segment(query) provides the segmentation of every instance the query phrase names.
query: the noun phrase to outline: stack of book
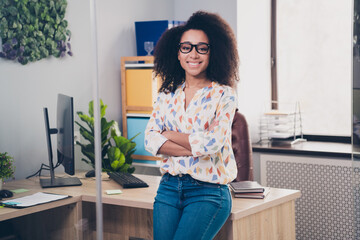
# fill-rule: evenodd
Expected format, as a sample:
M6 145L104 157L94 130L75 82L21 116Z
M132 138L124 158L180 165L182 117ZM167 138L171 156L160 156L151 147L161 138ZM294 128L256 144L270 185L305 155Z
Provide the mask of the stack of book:
M228 185L234 194L234 197L241 198L250 198L261 199L265 198L268 194L270 190L270 187L265 187L261 186L258 182L254 181L242 181L238 182L232 182Z

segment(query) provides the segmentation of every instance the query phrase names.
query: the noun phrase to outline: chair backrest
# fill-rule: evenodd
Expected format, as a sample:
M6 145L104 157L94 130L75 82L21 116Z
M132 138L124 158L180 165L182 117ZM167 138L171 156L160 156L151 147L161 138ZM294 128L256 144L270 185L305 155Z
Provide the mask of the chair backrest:
M248 126L247 122L245 118L240 112L236 111L233 122L232 127L232 146L237 166L238 173L236 179L233 181L238 181L253 180L253 169L252 148L251 143Z

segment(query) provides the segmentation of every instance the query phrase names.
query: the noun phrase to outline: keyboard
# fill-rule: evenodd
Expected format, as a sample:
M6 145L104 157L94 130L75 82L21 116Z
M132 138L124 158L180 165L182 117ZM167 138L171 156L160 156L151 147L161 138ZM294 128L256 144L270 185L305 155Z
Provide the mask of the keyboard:
M115 181L119 184L124 188L135 188L148 187L148 184L143 181L140 179L129 173L117 172L108 172L109 177Z

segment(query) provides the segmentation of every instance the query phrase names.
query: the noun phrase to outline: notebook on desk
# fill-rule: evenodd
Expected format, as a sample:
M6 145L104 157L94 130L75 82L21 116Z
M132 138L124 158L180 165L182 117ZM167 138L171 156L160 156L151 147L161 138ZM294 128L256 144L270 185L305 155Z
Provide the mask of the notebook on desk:
M241 193L260 192L264 192L265 188L257 182L255 181L242 181L238 182L233 182L229 183L229 185L231 189L234 193Z
M0 204L1 204L6 207L19 208L24 208L55 201L68 198L72 197L68 195L64 195L49 193L39 192L34 194L23 197L11 199L5 201L1 201Z

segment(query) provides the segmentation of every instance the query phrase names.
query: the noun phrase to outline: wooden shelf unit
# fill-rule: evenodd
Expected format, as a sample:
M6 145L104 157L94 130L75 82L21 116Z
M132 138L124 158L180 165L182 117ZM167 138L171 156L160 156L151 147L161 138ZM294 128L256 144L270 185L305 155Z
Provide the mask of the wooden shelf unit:
M121 57L121 83L122 105L122 135L127 138L133 136L128 136L128 118L136 118L140 119L149 118L153 108L153 102L156 97L160 82L154 76L153 71L152 73L154 59L153 56L131 56L129 57ZM151 156L138 154L134 153L133 158L137 160L147 160L154 161L161 160L163 158ZM133 80L137 79L136 82Z

